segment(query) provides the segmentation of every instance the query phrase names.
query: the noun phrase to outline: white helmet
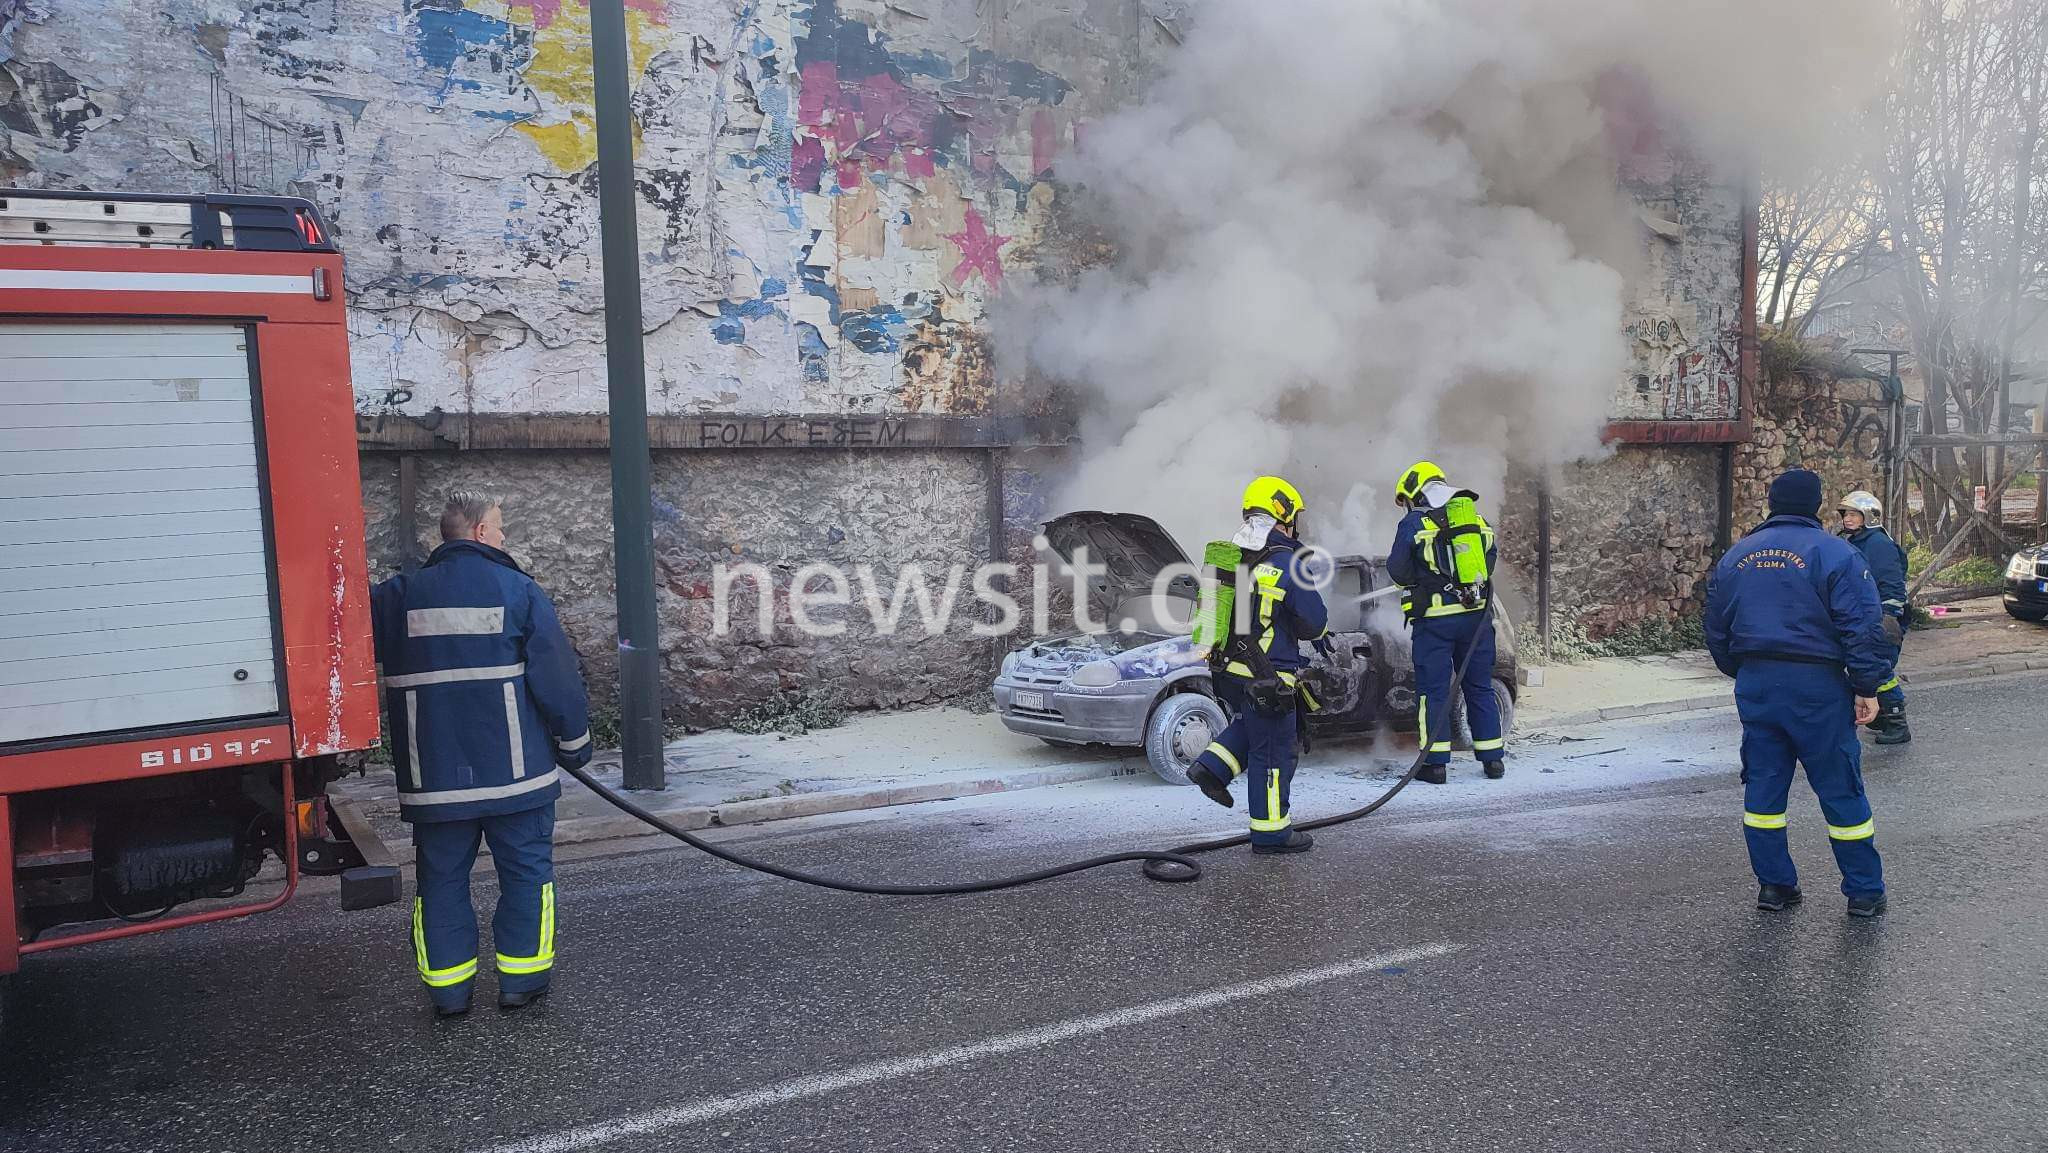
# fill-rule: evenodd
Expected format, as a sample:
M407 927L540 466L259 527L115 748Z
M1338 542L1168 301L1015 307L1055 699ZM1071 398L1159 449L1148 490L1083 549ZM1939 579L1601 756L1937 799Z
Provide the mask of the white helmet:
M1883 511L1881 501L1869 491L1857 490L1846 495L1837 507L1839 512L1854 511L1862 515L1866 523L1875 524L1881 520Z

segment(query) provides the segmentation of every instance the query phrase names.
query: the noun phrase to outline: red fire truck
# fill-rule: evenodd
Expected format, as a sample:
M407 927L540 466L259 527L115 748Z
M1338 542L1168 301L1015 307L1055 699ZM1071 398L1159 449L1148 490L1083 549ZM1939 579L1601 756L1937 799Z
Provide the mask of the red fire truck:
M311 203L285 198L126 195L0 190L0 976L16 972L22 955L267 911L290 898L302 872L340 872L362 860L327 802L326 786L380 739L340 254ZM270 855L282 860L283 887L265 900L238 899Z

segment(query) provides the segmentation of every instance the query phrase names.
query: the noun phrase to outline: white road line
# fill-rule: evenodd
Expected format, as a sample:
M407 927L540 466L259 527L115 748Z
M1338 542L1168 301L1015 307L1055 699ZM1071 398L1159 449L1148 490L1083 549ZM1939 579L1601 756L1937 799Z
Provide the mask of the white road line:
M994 1056L1031 1049L1218 1006L1317 985L1375 970L1454 953L1463 947L1449 942L1437 942L1213 989L1205 992L1137 1005L922 1054L850 1067L841 1071L804 1076L743 1093L668 1106L589 1125L492 1146L483 1153L573 1153L623 1139L709 1121L747 1111L825 1095L878 1082L910 1076Z

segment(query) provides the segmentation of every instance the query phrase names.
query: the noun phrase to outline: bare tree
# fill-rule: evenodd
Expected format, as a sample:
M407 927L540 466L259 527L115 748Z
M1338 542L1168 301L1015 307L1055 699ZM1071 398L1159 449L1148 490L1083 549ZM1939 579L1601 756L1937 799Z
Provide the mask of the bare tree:
M1763 324L1784 327L1801 336L1819 310L1835 295L1878 273L1880 264L1861 259L1881 235L1876 198L1872 194L1866 172L1857 164L1819 166L1807 171L1766 174L1759 218L1759 269Z
M2024 301L2048 283L2048 247L2034 207L2034 184L2043 177L2044 64L2048 64L2048 8L2038 0L1900 0L1908 33L1893 64L1893 88L1882 109L1884 148L1871 164L1870 181L1880 208L1910 343L1925 383L1925 416L1931 431L2003 432L2015 345L2021 334ZM1998 485L2003 456L1973 449L1934 454L1936 482L1923 482L1923 511L1918 536L1931 540L1968 515L1967 494L1975 484Z

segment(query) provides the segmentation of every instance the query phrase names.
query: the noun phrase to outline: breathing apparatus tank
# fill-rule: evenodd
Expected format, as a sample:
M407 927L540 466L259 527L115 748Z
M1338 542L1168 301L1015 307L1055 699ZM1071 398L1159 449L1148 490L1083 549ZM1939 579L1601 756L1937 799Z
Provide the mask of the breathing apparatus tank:
M1461 490L1430 515L1438 520L1439 526L1436 542L1438 571L1451 583L1451 591L1467 609L1477 608L1484 600L1490 576L1485 544L1484 523L1477 511L1475 494Z

